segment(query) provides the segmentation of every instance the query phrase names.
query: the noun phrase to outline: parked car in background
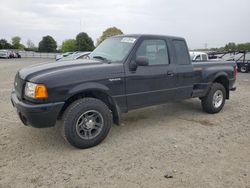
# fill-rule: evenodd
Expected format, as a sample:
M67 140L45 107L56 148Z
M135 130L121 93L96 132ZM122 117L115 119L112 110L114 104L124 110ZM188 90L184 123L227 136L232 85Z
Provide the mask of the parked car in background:
M17 58L21 58L21 56L19 52L17 52L15 53Z
M196 62L204 61L208 61L209 57L208 59L208 54L203 52L195 52L191 51L189 52L190 54L191 61Z
M59 61L66 61L70 60L83 59L88 59L88 55L89 56L91 52L89 51L85 52L77 52L70 55L66 57L64 57L58 60Z
M243 52L241 57L238 59L236 61L237 66L239 71L243 73L246 73L250 71L250 52Z
M0 50L0 58L12 58L10 57L11 55L9 50L8 50Z
M68 56L73 54L74 53L76 52L67 52L65 53L56 55L56 58L55 56L56 61L60 60L60 59Z
M11 54L11 58L17 58L17 56L15 52L11 51L10 54Z

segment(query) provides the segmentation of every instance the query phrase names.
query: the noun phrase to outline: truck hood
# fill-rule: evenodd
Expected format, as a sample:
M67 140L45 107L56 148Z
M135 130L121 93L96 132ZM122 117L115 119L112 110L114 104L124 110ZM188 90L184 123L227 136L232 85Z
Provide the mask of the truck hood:
M108 75L115 73L119 73L123 72L122 64L114 63L109 64L105 62L96 60L74 60L72 61L56 62L50 63L40 64L27 67L20 70L19 73L20 78L24 80L29 81L36 83L42 83L46 80L50 78L57 78L64 77L64 78L68 76L73 77L76 79L75 77L81 77L81 81L83 78L87 80L91 79L92 78L87 76L91 73L91 72L95 74L95 78L97 78L100 73L105 72L107 76Z

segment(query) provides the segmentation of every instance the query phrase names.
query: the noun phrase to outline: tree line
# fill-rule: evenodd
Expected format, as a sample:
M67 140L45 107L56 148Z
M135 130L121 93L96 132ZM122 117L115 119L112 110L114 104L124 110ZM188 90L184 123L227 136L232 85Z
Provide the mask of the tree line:
M233 42L230 42L223 47L216 48L202 49L194 49L194 51L211 51L220 53L227 52L239 52L248 51L249 53L250 49L250 44L249 42L245 43L241 43L237 44Z
M250 51L250 45L249 41L248 43L242 43L238 44L231 42L227 44L226 43L225 50L226 51Z
M78 33L74 39L68 39L63 41L61 46L58 49L57 43L53 37L49 35L43 37L41 41L39 43L37 47L36 47L34 43L30 40L27 41L26 46L23 44L21 44L21 38L17 36L16 36L11 39L11 43L10 43L5 39L0 39L0 49L21 49L29 51L46 52L57 52L80 51L92 51L95 47L94 43L92 39L87 33L84 32ZM218 48L202 49L195 49L198 50L209 50L218 52L233 51L231 52L238 51L250 51L250 43L241 43L237 44L233 42L230 42L223 47ZM107 28L97 40L96 46L98 46L102 41L111 36L123 34L122 30L119 29L115 27L109 27L111 28Z
M90 51L94 50L95 46L93 41L91 37L85 32L81 32L73 39L68 39L63 41L61 47L60 45L59 49L56 41L53 37L49 35L42 37L42 39L37 46L29 39L26 44L26 47L25 45L21 43L21 38L18 36L12 37L10 44L6 39L0 39L0 49L20 49L29 51L44 52L58 52L79 51ZM98 46L102 41L111 36L123 34L123 32L119 29L115 27L109 27L111 28L107 28L97 40L96 46Z

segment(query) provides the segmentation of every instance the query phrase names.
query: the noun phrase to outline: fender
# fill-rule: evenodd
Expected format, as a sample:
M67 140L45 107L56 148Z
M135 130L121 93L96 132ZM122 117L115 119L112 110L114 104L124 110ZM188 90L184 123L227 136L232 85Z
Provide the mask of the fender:
M213 78L212 82L214 82L217 78L222 77L222 76L228 78L226 79L230 79L228 77L228 74L225 72L220 72L216 73L216 74Z
M109 95L110 97L110 89L106 86L99 83L93 82L86 82L88 83L83 83L76 86L70 89L68 93L69 98L76 94L86 91L90 91L93 90L98 91L96 90L101 91Z
M67 100L75 95L89 91L97 91L102 93L106 95L108 99L108 103L111 108L111 109L113 116L113 120L115 124L119 125L120 123L120 109L115 100L111 95L110 90L108 87L99 83L93 82L90 82L86 83L80 84L76 86L69 90L68 95L69 96L67 99ZM105 102L104 100L103 102Z

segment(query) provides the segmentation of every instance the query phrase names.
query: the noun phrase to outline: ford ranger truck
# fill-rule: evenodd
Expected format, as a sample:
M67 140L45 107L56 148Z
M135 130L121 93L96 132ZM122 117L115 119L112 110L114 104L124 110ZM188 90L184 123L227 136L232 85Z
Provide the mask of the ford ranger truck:
M202 109L206 112L212 114L220 112L230 95L230 91L235 90L235 83L237 71L235 62L214 61L198 62L192 64L185 39L179 37L152 35L122 35L112 37L105 40L90 54L88 59L74 60L57 63L52 63L42 64L24 68L17 72L14 82L14 89L11 95L11 100L23 124L38 128L49 127L53 127L60 119L63 136L69 143L78 148L88 148L99 144L107 135L113 123L118 124L120 123L121 114L139 108L166 103L170 101L178 101L191 98L197 98L201 100Z

